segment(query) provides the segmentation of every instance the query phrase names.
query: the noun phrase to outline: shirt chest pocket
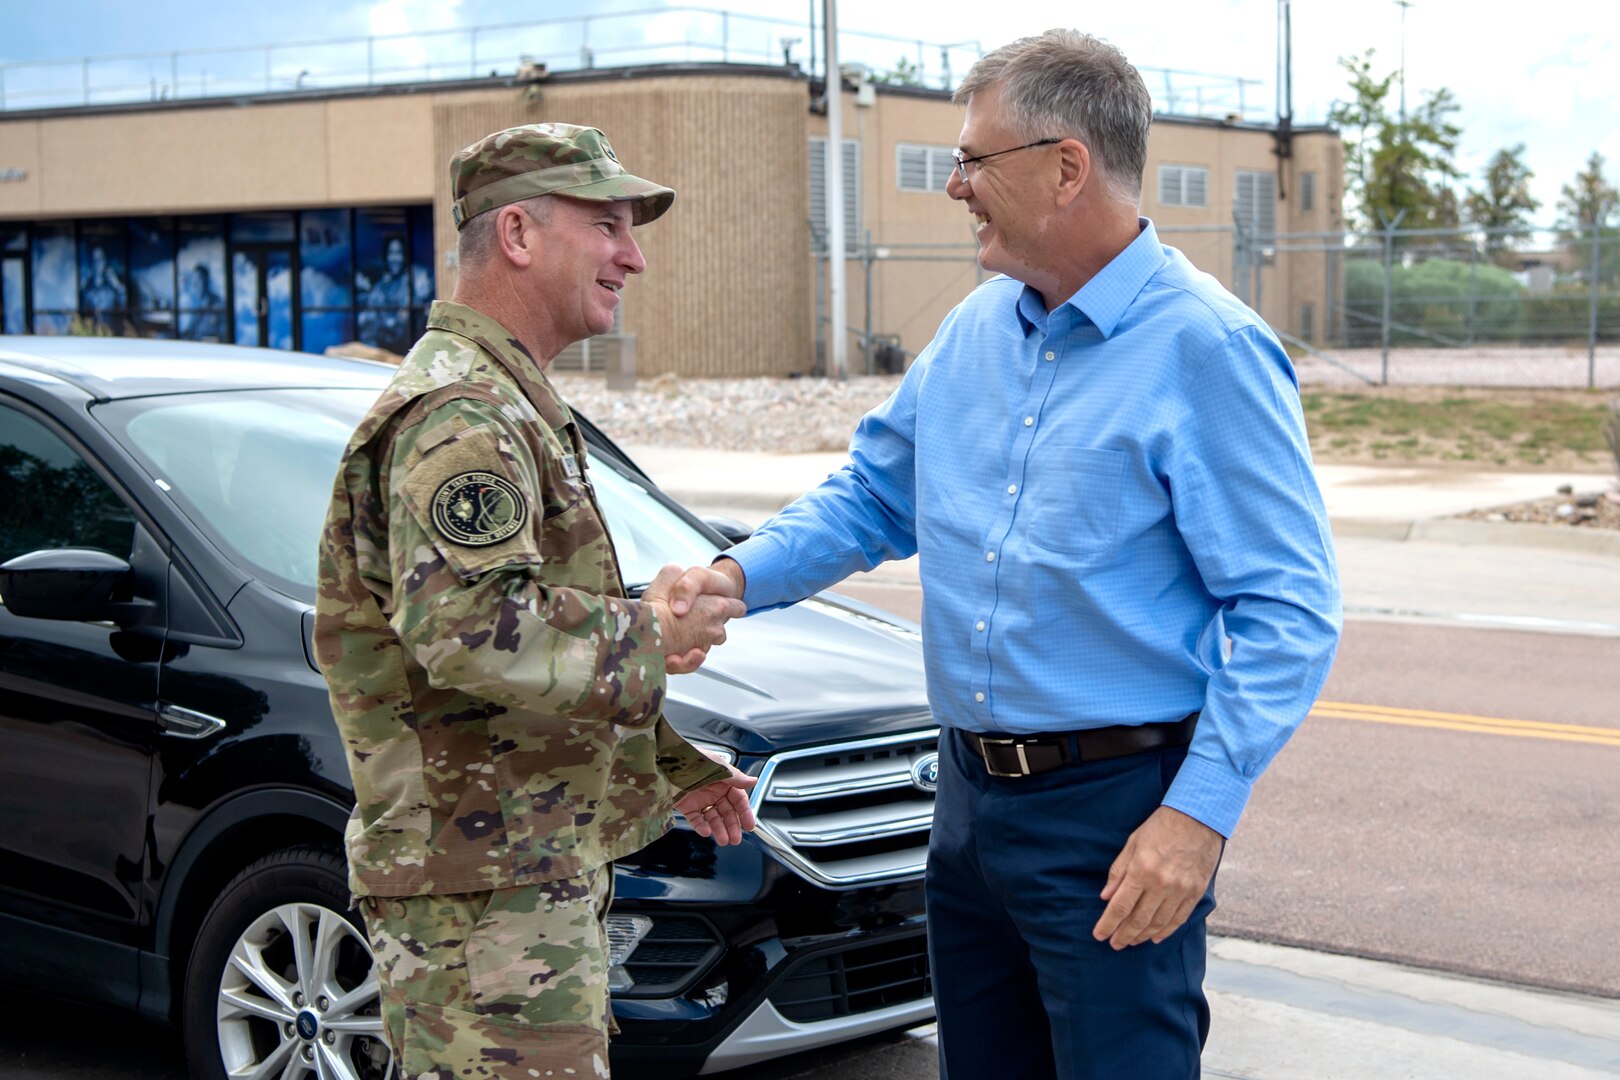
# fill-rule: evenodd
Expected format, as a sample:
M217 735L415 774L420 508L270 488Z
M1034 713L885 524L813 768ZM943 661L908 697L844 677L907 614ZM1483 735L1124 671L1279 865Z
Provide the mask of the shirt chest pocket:
M1124 452L1077 447L1054 447L1037 450L1030 464L1023 502L1032 505L1029 533L1031 543L1042 548L1073 555L1096 555L1107 551L1116 543L1120 529L1119 519L1126 461Z

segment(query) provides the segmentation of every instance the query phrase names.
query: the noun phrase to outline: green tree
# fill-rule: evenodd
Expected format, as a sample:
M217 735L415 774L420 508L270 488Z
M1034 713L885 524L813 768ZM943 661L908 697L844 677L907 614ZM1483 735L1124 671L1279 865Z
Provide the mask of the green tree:
M1529 216L1539 209L1541 204L1530 192L1529 183L1534 175L1524 161L1525 143L1499 149L1483 170L1484 187L1469 192L1466 199L1467 215L1470 223L1486 230L1520 228L1529 225ZM1509 237L1501 233L1486 232L1484 250L1499 265L1510 266Z
M922 67L904 56L900 56L891 71L871 74L870 82L894 85L920 87L924 86Z
M1459 177L1453 158L1461 131L1449 118L1460 109L1448 88L1427 92L1417 106L1403 118L1391 113L1389 100L1397 75L1374 76L1372 49L1361 56L1340 58L1340 64L1350 76L1351 100L1338 102L1330 110L1330 121L1340 128L1345 144L1348 169L1347 186L1359 210L1361 226L1375 230L1404 210L1401 229L1441 228L1459 224L1460 208L1454 185Z
M1605 158L1594 150L1584 167L1570 183L1563 185L1557 206L1558 224L1562 227L1564 240L1576 248L1582 278L1589 278L1591 231L1595 224L1600 230L1599 283L1608 284L1620 279L1620 231L1611 224L1620 214L1620 194L1603 173Z
M1563 185L1557 207L1560 225L1576 228L1589 228L1595 223L1606 227L1620 209L1620 194L1607 180L1603 173L1604 157L1594 149L1584 169L1570 183Z

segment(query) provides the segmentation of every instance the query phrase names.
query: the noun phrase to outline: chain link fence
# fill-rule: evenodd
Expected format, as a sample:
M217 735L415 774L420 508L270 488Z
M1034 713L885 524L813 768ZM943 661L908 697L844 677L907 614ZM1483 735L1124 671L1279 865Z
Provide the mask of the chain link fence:
M1230 226L1158 226L1159 234L1265 318L1294 356L1302 382L1315 384L1620 389L1620 228L1385 230L1367 233L1257 233L1236 222ZM861 244L850 245L846 282L850 372L858 374L899 371L925 345L945 313L987 275L977 267L975 243L884 243L867 234ZM824 357L827 329L825 237L813 229L812 248L818 261L816 357Z

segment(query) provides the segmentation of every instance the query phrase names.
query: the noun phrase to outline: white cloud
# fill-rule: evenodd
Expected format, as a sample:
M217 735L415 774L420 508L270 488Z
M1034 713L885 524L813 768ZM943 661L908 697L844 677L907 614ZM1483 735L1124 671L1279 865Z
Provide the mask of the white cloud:
M458 24L457 13L462 0L376 0L367 10L367 22L370 34L379 36L412 33L449 27Z

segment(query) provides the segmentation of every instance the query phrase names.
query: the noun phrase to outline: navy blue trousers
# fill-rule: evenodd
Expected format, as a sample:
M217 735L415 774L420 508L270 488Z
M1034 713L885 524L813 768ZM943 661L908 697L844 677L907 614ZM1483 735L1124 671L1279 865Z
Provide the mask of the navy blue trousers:
M957 730L942 729L940 774L926 877L929 946L938 1014L941 1080L1196 1080L1210 1016L1202 987L1205 967L1205 920L1214 906L1213 885L1184 926L1161 944L1146 943L1117 952L1091 935L1105 905L1099 898L1109 867L1130 835L1159 805L1187 751L1182 747L1066 766L1030 778L993 779Z

